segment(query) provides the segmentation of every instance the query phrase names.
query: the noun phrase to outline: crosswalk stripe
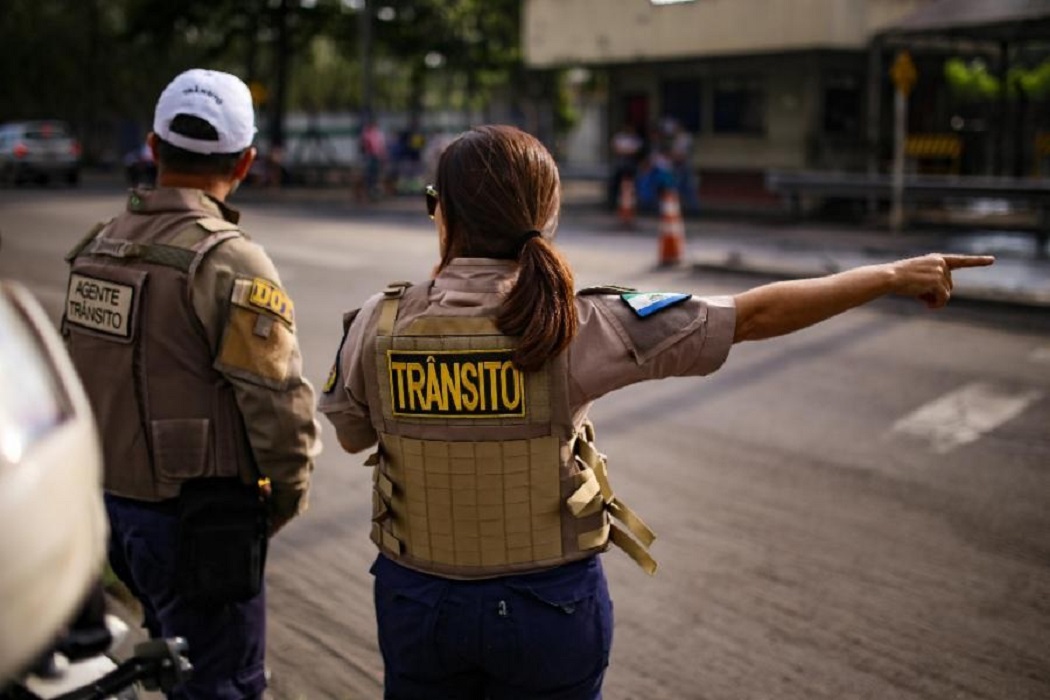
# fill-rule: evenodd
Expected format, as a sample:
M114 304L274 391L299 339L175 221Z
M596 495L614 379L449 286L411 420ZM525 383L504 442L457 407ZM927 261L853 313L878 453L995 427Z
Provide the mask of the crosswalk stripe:
M922 406L897 421L890 432L929 440L932 450L938 454L944 454L961 446L976 441L983 435L1015 417L1043 396L1043 392L1036 390L1021 391L1009 390L985 382L974 382Z

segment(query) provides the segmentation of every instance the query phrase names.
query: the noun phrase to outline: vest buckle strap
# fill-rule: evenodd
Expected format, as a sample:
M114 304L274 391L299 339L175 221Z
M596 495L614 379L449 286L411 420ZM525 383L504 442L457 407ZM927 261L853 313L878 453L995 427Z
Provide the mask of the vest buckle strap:
M396 281L388 284L383 293L386 298L398 298L402 297L408 287L412 286L411 282L403 281Z
M651 575L655 574L657 567L657 562L639 542L635 540L623 529L613 522L610 529L610 541L624 552L647 573Z
M638 540L647 548L655 539L655 534L646 524L643 520L617 498L607 504L607 508L611 516L622 522L625 528Z
M603 507L604 501L599 483L592 470L586 469L579 474L583 478L583 482L566 501L566 505L574 517L581 518L596 513Z
M371 539L375 543L383 550L398 556L402 555L404 551L402 542L388 530L382 527L378 522L372 522Z
M373 514L371 519L375 523L380 523L388 519L391 515L389 507L387 503L375 489L372 493L373 505Z

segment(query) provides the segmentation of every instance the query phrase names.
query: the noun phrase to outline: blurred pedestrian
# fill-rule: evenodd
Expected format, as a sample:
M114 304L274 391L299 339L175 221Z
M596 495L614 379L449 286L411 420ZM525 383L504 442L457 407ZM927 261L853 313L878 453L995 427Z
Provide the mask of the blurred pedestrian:
M372 199L378 199L381 194L383 176L388 154L385 135L374 119L369 119L361 133L361 151L365 162L364 185L367 196Z
M991 257L933 255L852 270L824 278L770 284L733 296L701 297L604 287L574 291L572 271L553 243L560 205L560 178L553 157L537 139L511 127L485 126L466 132L444 151L426 201L436 225L441 261L432 280L419 284L395 283L344 318L344 336L320 403L345 451L357 452L379 444L366 464L374 466L371 537L380 552L373 566L379 643L385 666L386 699L599 698L612 642L613 612L599 554L615 544L651 574L657 566L647 550L655 535L613 492L605 456L598 450L588 412L593 401L619 388L654 378L709 375L723 365L734 343L788 334L890 293L918 296L934 309L949 301L952 269L992 263Z
M265 687L265 587L262 579L267 539L306 508L313 459L319 447L311 387L303 377L292 303L269 256L238 227L239 213L225 202L248 172L255 157L253 107L247 85L231 74L195 69L179 74L160 95L148 141L158 166L158 188L132 190L125 211L93 229L66 258L72 264L63 324L69 348L95 413L103 447L105 501L111 528L109 560L114 571L141 603L150 636L187 639L194 675L170 697L237 700L261 697Z
M610 209L616 208L620 194L622 181L626 178L635 179L640 162L643 156L643 148L644 144L636 129L632 124L625 122L613 136L610 143L613 159L613 167L607 187L607 202Z
M692 164L693 140L692 134L676 119L671 118L668 122L668 131L666 143L670 169L673 176L675 186L678 190L683 212L691 214L698 213L700 209L699 194L698 190L699 184Z
M412 191L417 191L423 186L422 177L422 154L427 140L414 120L408 127L399 131L395 144L394 169L395 188L397 192Z

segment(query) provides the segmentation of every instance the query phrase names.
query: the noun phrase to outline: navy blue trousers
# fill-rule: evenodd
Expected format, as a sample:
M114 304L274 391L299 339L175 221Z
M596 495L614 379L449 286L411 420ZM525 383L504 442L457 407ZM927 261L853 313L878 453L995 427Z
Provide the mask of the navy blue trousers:
M109 562L114 572L141 603L144 611L144 625L152 637L184 637L188 643L188 655L194 670L190 680L177 688L169 697L181 700L242 700L260 698L266 686L264 665L265 643L265 589L257 596L245 602L210 606L191 605L180 597L175 589L175 565L177 518L173 505L143 503L106 494L105 501L110 523Z
M379 643L385 666L385 699L390 700L527 700L599 700L612 642L613 611L603 570L598 556L539 573L476 581L451 580L406 569L380 554L373 566Z

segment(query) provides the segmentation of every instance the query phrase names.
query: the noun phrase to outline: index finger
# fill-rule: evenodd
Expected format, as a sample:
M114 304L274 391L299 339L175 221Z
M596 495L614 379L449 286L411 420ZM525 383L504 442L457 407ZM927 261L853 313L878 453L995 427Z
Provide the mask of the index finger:
M995 257L990 255L944 255L943 258L949 269L953 269L986 266L992 265L995 261Z

